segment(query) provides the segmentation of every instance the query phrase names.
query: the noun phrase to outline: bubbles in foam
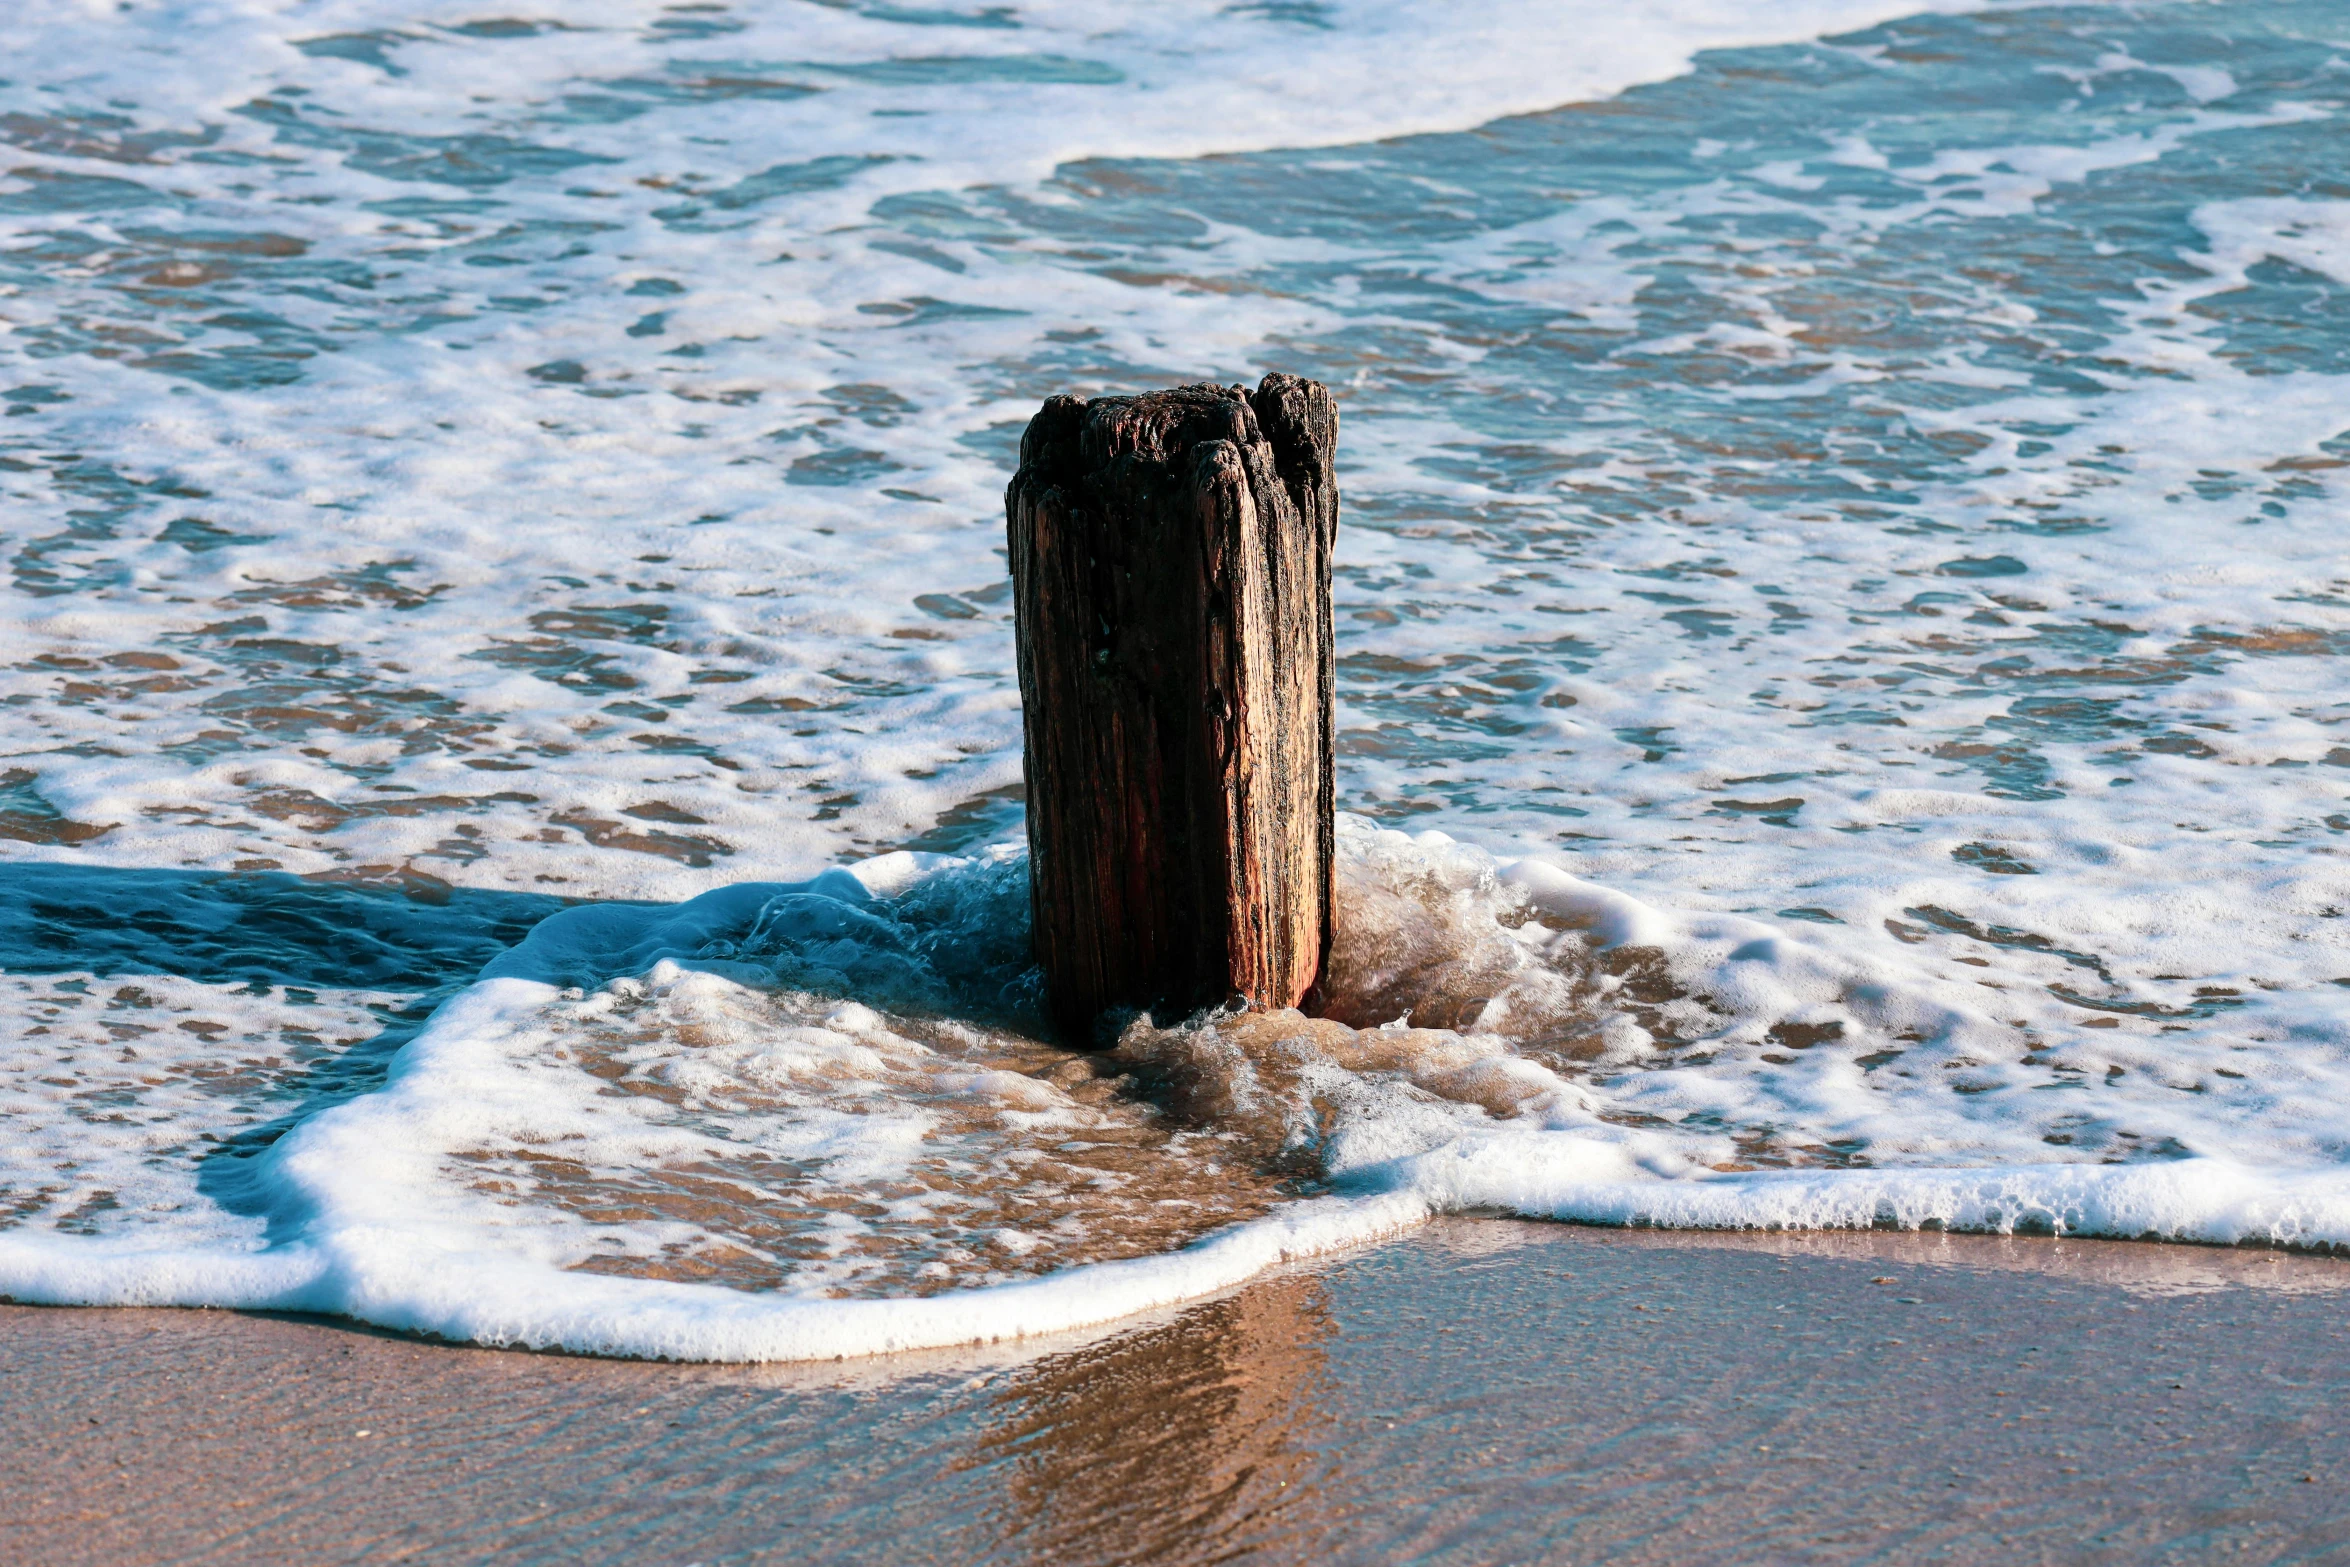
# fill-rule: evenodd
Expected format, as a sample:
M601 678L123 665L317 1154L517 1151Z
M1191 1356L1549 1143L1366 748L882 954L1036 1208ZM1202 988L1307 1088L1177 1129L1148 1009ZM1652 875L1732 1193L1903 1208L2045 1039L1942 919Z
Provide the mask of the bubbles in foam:
M468 1083L468 1101L439 1136L432 1190L486 1195L503 1208L498 1225L540 1227L573 1268L632 1277L694 1279L803 1296L922 1294L1005 1281L1069 1265L1166 1251L1267 1210L1288 1194L1276 1175L1253 1166L1224 1126L1172 1123L1076 1056L1025 1037L952 1021L882 1014L856 1001L753 988L663 960L642 979L618 979L586 996L552 999L497 1041L468 1044L498 1052ZM500 1111L480 1119L493 1091Z
M1033 1037L1033 996L1014 977L1020 860L892 857L806 884L735 887L674 908L585 908L554 916L399 1052L381 1089L307 1117L257 1162L253 1205L269 1234L126 1224L77 1242L71 1215L29 1212L0 1237L0 1289L20 1298L186 1300L323 1309L460 1336L625 1353L749 1357L847 1353L1064 1327L1217 1287L1280 1257L1381 1233L1434 1210L1468 1208L1613 1222L1756 1226L1898 1224L2350 1243L2350 1189L2324 1083L2302 1097L2220 1071L2218 1050L2120 1064L2050 1057L1919 977L1904 985L1751 921L1655 911L1538 861L1502 862L1434 833L1410 837L1346 818L1331 1015L1215 1014L1177 1024L1136 1017L1107 1054L1087 1057ZM198 1132L161 1077L120 1097L144 1122Z
M0 1226L232 1248L261 1244L264 1225L238 1190L245 1167L298 1115L369 1087L380 1062L358 1048L377 1038L402 997L361 991L315 991L256 984L204 983L168 974L64 974L0 977L0 1032L9 1043L0 1060Z

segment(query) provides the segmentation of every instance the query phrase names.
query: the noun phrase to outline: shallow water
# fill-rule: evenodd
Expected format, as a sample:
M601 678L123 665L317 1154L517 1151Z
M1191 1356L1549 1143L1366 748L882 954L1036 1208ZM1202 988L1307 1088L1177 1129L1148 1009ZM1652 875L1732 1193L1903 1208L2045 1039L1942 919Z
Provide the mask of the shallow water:
M27 1297L307 1302L460 1335L713 1354L591 1295L559 1323L402 1283L435 1246L573 1275L726 1282L801 1301L984 1285L1157 1252L1253 1216L1308 1214L1266 1254L1393 1226L1432 1206L1669 1223L2030 1225L2225 1240L2350 1243L2341 1103L2345 1055L2342 467L2350 463L2350 191L2334 172L2350 39L2333 6L1789 7L1777 13L1500 7L1469 27L1398 4L1105 10L590 4L551 22L351 0L291 9L34 7L9 21L0 107L0 473L9 561L1 798L5 1290ZM1036 1041L1017 937L1018 735L998 497L1020 425L1042 396L1278 370L1318 375L1341 392L1340 804L1351 813L1339 1021L1136 1033L1100 1067ZM797 879L903 848L847 890L743 892L679 930L617 904ZM638 925L539 942L463 1010L423 1019L547 913L584 902Z

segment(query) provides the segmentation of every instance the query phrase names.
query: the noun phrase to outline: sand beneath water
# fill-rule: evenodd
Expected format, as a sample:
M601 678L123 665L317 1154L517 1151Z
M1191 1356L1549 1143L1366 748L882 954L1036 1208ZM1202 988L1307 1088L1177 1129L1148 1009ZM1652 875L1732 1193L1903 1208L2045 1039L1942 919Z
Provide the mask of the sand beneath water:
M1085 1339L819 1367L676 1367L443 1347L326 1322L208 1312L0 1308L0 1561L53 1564L405 1561L804 1562L2242 1562L2350 1560L2350 1260L2114 1243L1886 1234L1747 1237L1608 1231L1462 1218Z

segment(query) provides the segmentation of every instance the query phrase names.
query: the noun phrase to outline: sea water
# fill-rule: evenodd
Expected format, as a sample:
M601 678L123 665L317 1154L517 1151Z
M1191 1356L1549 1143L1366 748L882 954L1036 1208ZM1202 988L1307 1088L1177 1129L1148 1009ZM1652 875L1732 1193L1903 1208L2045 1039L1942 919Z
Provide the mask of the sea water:
M1103 1322L1452 1209L1660 1226L1959 1226L2319 1246L2350 1245L2350 553L2349 12L2321 1L1932 8L1873 0L1158 5L583 1L540 12L406 0L37 0L0 19L0 648L0 1296L319 1309L479 1341L698 1358L832 1355ZM1019 735L999 495L1038 400L1280 371L1323 378L1340 397L1338 940L1328 1015L1137 1019L1100 1055L1048 1041L1026 952Z

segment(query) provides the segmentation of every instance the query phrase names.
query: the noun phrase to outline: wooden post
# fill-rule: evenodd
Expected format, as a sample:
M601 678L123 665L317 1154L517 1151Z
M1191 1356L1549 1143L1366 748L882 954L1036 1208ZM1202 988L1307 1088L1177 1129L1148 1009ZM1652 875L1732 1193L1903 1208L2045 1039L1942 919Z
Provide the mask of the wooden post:
M1339 506L1332 466L1339 418L1326 386L1272 374L1255 390L1201 384L1132 397L1050 398L1028 426L1006 502L1024 727L1034 938L1056 1020L1075 1044L1092 1043L1092 1024L1108 1008L1152 1008L1164 1021L1237 998L1257 1007L1316 1006L1330 937L1334 833L1331 554Z

